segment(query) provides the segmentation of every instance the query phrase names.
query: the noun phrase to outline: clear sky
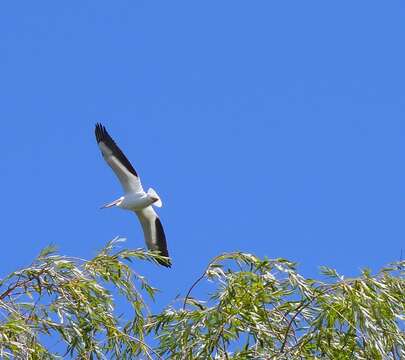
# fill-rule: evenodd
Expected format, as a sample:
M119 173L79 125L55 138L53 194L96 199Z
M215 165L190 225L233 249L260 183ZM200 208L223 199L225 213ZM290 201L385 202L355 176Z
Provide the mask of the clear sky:
M1 275L27 264L47 244L56 243L62 253L89 258L113 236L125 236L129 247L144 247L143 236L136 216L118 209L99 210L99 206L120 196L122 188L101 157L93 134L96 121L104 124L139 172L145 187L155 187L165 203L159 213L166 231L173 266L171 270L149 264L135 266L163 291L156 304L163 307L178 294L184 294L212 257L226 251L246 251L262 256L287 258L299 262L303 274L316 277L319 265L328 265L351 277L366 265L374 270L399 258L405 243L405 71L405 12L403 1L239 1L235 0L213 1L48 1L4 1L0 3L0 145L2 249L0 255Z

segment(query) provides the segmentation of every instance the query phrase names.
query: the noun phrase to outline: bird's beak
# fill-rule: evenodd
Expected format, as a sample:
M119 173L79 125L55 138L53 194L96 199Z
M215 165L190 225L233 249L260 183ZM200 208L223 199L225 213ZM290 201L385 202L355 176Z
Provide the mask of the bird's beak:
M114 206L118 204L119 203L121 199L118 199L112 202L102 206L100 209L109 208Z

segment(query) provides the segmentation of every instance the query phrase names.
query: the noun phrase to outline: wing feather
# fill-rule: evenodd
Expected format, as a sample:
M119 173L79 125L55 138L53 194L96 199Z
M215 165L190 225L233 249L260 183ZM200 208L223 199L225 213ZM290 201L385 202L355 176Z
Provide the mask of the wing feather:
M107 163L112 169L121 183L126 193L133 192L143 192L143 190L138 174L124 154L109 134L104 126L98 123L96 123L95 132L96 139L103 156Z
M166 240L165 234L160 220L152 206L149 206L144 209L137 211L136 212L142 226L144 233L145 241L147 246L149 250L158 251L162 256L169 257ZM167 267L171 267L171 263L169 259L167 262L159 261L160 264Z

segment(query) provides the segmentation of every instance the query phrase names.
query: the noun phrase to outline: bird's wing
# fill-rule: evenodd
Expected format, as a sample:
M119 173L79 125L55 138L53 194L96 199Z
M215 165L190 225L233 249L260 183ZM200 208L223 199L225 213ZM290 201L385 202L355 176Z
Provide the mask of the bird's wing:
M126 193L134 192L136 193L143 192L143 190L138 174L124 154L116 144L109 134L104 126L100 124L96 124L95 130L96 140L104 158L117 176L123 187Z
M148 249L159 252L161 256L169 257L166 240L165 234L161 223L159 218L154 210L151 205L141 210L135 211L141 223L144 233L145 241L147 245ZM162 265L167 267L171 267L171 263L169 259L167 262L161 261L157 261Z

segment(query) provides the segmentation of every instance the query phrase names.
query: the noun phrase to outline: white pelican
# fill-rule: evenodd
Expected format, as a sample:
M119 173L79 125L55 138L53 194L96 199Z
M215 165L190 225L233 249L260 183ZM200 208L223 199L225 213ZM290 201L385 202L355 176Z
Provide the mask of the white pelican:
M169 257L164 230L159 218L151 205L159 207L163 206L161 200L155 191L151 187L146 193L143 189L139 176L129 161L108 133L105 127L101 124L97 123L95 129L96 140L103 156L105 160L112 169L120 181L125 193L125 195L101 208L107 208L115 206L123 209L134 211L137 215L141 223L143 230L145 239L148 249L159 252L161 256ZM166 261L159 261L160 264L170 268L171 265L170 258Z

